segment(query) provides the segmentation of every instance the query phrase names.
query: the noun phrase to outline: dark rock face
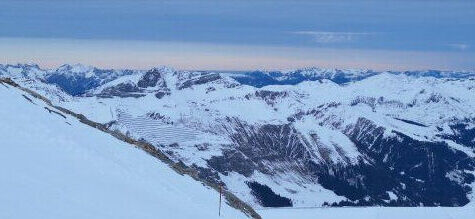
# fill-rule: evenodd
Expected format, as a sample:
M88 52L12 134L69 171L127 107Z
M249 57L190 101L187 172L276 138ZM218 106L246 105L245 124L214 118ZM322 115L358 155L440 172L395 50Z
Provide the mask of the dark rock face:
M278 172L285 172L287 168L290 168L304 173L309 171L305 168L305 163L315 156L314 152L306 150L306 145L300 141L300 135L290 124L280 125L265 125L258 127L252 126L235 119L229 119L228 121L234 124L233 130L230 134L230 137L234 143L235 150L242 154L252 162L248 162L249 166L262 172L271 174ZM268 166L269 163L280 164L275 166ZM278 168L282 164L286 164Z
M292 206L292 202L290 199L286 198L274 193L268 186L260 184L256 182L246 182L250 189L251 187L252 192L251 192L254 196L260 203L263 207L290 207Z
M206 90L206 94L207 93L211 92L216 91L216 88L212 87L208 87Z
M159 92L155 93L155 97L159 99L160 99L167 95L170 95L170 92L168 91L157 91Z
M154 68L146 72L144 76L138 81L137 86L141 88L154 87L158 85L160 87L166 87L166 84L163 78L162 71L161 73L159 69Z
M475 119L467 119L464 121L458 122L451 125L449 125L453 134L449 135L440 135L442 138L452 140L457 143L473 149L475 153L475 128L469 128L469 124L473 124L475 123Z
M471 174L465 173L465 170L473 170L475 166L475 161L462 152L450 149L446 143L438 142L425 142L412 139L400 133L394 133L396 137L383 137L382 133L383 129L374 125L371 121L361 117L353 127L349 127L346 132L349 137L357 146L359 151L371 158L372 165L380 169L385 175L375 176L380 179L388 178L387 183L368 184L370 182L365 182L366 187L371 191L377 191L377 187L382 187L382 189L387 191L394 190L405 198L403 205L416 206L419 202L426 206L458 206L465 205L469 201L465 195L471 190L467 184L473 182L474 178ZM447 176L453 174L452 179ZM397 184L391 184L392 181Z
M232 124L228 129L229 135L235 145L231 147L221 156L208 160L208 165L215 170L224 174L233 171L249 177L255 170L270 175L281 173L288 173L297 174L310 181L317 182L325 188L333 191L339 195L346 197L350 200L332 205L353 205L416 206L461 206L468 203L467 195L471 190L469 184L474 181L474 176L466 171L474 171L475 161L465 153L451 149L445 142L430 142L415 140L401 133L394 132L391 136L384 136L385 129L364 118L358 119L357 123L347 127L344 132L355 145L362 155L357 163L347 165L340 163L332 163L330 159L325 159L325 150L310 150L310 143L305 141L291 124L279 125L264 125L257 127L243 123L236 119L229 118L228 122ZM388 192L392 192L397 196L397 200L390 200Z
M145 95L150 92L155 92L155 96L159 99L163 98L165 96L170 94L170 91L167 87L164 77L164 73L160 69L154 68L144 74L137 83L123 83L110 87L106 88L97 96L102 97L110 97L114 96L123 97L141 97ZM153 90L147 90L148 87L157 88Z
M258 167L253 164L252 160L248 159L241 153L237 151L233 150L223 150L223 156L214 156L207 161L208 165L217 171L227 176L230 172L234 171L247 177L251 176L254 171Z
M254 96L265 101L267 104L272 105L280 98L284 98L288 96L288 93L286 92L280 92L264 90L259 90L254 93ZM245 96L246 99L250 99L252 95L250 94L249 94Z
M73 77L65 75L60 74L56 74L50 76L46 78L46 82L48 83L55 84L62 88L65 92L71 95L76 96L84 94L86 91L97 87L100 86L100 81L94 78L77 77Z
M73 96L77 96L82 95L93 89L98 87L121 76L133 74L135 72L131 70L124 70L118 71L107 69L103 69L93 68L89 69L85 72L72 72L72 66L68 65L64 65L54 71L49 73L45 76L44 81L48 83L57 85L61 88L67 93Z
M183 89L188 88L194 85L204 84L221 79L221 77L219 74L211 73L205 73L195 78L189 79L181 83L182 84L178 86L178 89Z
M119 97L138 97L145 96L142 94L138 94L138 92L141 92L141 88L140 90L136 85L129 83L122 83L115 86L106 88L99 94L96 96L105 98L106 97L118 96Z

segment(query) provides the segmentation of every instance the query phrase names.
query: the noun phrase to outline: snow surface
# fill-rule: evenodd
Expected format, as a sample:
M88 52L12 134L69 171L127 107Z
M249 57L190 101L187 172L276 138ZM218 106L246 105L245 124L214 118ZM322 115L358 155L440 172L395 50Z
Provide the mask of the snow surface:
M437 219L462 219L475 218L475 208L473 207L406 207L378 207L356 208L352 207L334 208L302 208L298 209L294 208L270 208L259 210L257 211L263 218L282 219L294 218L303 219L313 219L317 218L334 219L344 219L348 218L355 219L416 219L424 218Z
M219 194L188 177L177 174L167 166L144 152L95 129L78 122L75 118L69 117L64 118L56 113L49 113L44 103L12 87L0 84L0 131L1 135L0 172L0 218L217 218ZM223 203L222 218L242 218L246 216L239 211ZM21 95L25 95L33 101L32 103Z
M81 97L56 103L75 112L83 114L94 121L102 123L116 121L117 125L112 128L128 134L137 139L143 139L157 146L162 146L172 152L171 158L189 165L195 164L201 167L208 167L206 160L213 156L221 156L226 144L233 144L222 126L226 124L226 118L236 118L248 124L258 127L264 124L289 124L288 118L302 113L303 115L292 124L305 141L313 143L309 151L315 151L315 161L323 160L316 149L318 145L328 150L331 162L347 165L356 163L361 155L356 147L344 133L345 128L355 124L359 118L364 117L385 129L385 136L394 135L393 130L422 141L444 141L454 149L464 152L471 157L475 157L474 153L468 148L449 140L441 139L440 134L450 134L449 124L454 120L474 117L475 97L473 93L474 81L468 79L452 80L429 77L413 77L403 74L382 73L363 80L352 82L342 85L326 79L318 81L307 81L294 85L272 85L259 88L245 85L225 86L235 82L225 75L222 80L197 85L184 89L177 89L176 84L183 78L189 78L192 73L178 72L162 67L160 69L170 90L170 94L159 99L149 92L144 92L145 97L135 98L113 98ZM248 178L236 173L220 176L230 190L240 198L254 206L259 206L250 194L245 180L253 180L269 186L273 191L292 200L294 206L301 207L321 206L324 201L331 202L340 201L345 198L325 189L319 185L307 186L312 183L289 171L284 174L269 176L256 172ZM99 87L94 92L122 83L136 83L143 73L118 78ZM272 92L286 94L275 98L258 97L257 92ZM164 119L156 120L148 117L150 113L160 114ZM208 150L201 151L194 145L209 144ZM425 124L421 126L407 123L403 119ZM278 168L278 164L268 164L269 167ZM179 146L166 147L176 142ZM445 127L440 132L437 127ZM214 88L210 93L207 88ZM439 98L439 102L432 101ZM308 113L314 111L319 114Z
M345 134L345 129L352 126L362 117L385 129L385 136L392 135L396 131L417 140L438 142L445 141L451 148L465 153L471 157L475 157L475 153L467 147L439 136L452 134L452 130L449 126L452 122L475 117L475 79L466 77L454 78L411 76L405 73L379 73L371 77L342 84L326 79L315 81L307 81L294 85L271 85L260 88L244 85L227 86L236 82L226 74L221 74L222 79L178 90L180 83L201 74L197 72L183 72L164 67L157 68L170 90L170 94L157 99L154 94L159 87L147 87L140 98L126 97L99 98L92 95L100 93L104 89L122 83L136 84L145 73L140 71L130 75L118 77L89 92L90 96L70 97L59 90L55 91L54 86L25 78L19 66L6 70L4 74L12 78L23 86L33 89L52 100L55 104L85 115L91 120L101 123L116 122L111 130L117 129L137 139L143 139L171 153L169 158L182 161L187 165L196 165L204 168L208 167L206 160L213 156L220 156L227 145L233 144L225 128L232 130L232 124L226 123L226 118L235 118L254 127L270 124L280 125L289 124L289 116L295 119L292 125L300 135L300 139L312 143L308 151L315 151L319 145L330 151L329 157L332 162L349 165L357 161L361 155ZM333 202L345 199L292 171L273 175L267 175L256 171L253 175L248 177L235 173L220 177L235 195L254 206L258 206L245 182L251 180L267 185L277 194L290 198L296 207L308 207L321 206L324 201ZM327 78L332 78L341 73L356 78L372 73L371 71L318 69L298 71L307 76L323 74ZM272 92L286 95L264 95L258 96L258 92ZM267 163L268 168L282 169L279 164ZM200 150L195 146L208 144L208 149ZM314 161L321 162L322 158L315 152ZM160 115L159 119L149 117L151 113ZM291 72L287 72L283 77L291 76ZM31 73L33 78L41 74ZM420 125L403 121L412 121ZM448 177L457 176L450 173ZM475 189L475 183L470 186Z

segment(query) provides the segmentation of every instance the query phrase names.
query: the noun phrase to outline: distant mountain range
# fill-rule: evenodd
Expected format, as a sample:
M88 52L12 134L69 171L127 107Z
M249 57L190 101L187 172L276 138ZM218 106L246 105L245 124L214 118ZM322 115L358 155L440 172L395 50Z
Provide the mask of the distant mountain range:
M44 70L35 65L0 65L0 77L6 77L45 96L55 104L106 126L108 130L124 134L137 141L150 143L176 163L197 170L200 178L220 184L244 201L254 206L278 207L287 206L310 207L328 205L341 206L462 206L472 201L475 180L475 72L434 71L378 72L367 70L334 70L311 68L289 71L263 71L230 73L205 71L181 71L162 66L145 71L131 70L105 70L79 65L64 65L57 69Z
M436 70L414 71L391 71L381 72L370 70L346 69L325 69L313 67L287 71L239 71L230 73L226 71L219 72L211 71L195 71L205 73L217 73L228 76L243 84L253 86L259 88L269 85L294 85L306 81L314 81L326 79L330 80L338 84L343 84L351 82L358 81L383 73L387 73L397 75L401 74L413 77L427 77L455 79L465 79L475 77L475 72L463 71L442 71ZM11 72L24 74L33 74L37 77L51 84L56 84L69 94L76 96L81 95L106 83L116 79L122 76L138 74L145 72L145 70L138 70L124 69L120 70L108 69L104 69L78 64L71 65L65 64L55 69L42 69L36 64L27 64L5 65L0 65L0 73L7 74Z

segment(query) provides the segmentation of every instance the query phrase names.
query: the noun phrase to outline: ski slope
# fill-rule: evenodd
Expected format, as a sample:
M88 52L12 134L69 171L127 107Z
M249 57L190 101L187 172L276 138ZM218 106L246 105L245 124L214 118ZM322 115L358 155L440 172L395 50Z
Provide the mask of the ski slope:
M0 151L0 218L207 218L218 218L218 210L219 194L187 176L181 176L159 161L140 150L79 122L75 118L49 111L46 104L11 86L0 84ZM222 218L244 218L245 214L223 203Z

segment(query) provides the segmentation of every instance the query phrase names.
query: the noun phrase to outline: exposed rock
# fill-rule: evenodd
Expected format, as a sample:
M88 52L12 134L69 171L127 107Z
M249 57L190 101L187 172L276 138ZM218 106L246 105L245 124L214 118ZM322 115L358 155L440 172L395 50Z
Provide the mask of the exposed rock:
M163 73L160 69L156 68L153 68L145 73L143 77L137 82L137 86L141 88L154 87L158 86L159 87L166 87L166 82L165 82Z
M204 84L221 79L221 77L219 74L213 73L209 73L211 74L204 74L195 78L190 79L183 82L178 86L178 89L183 89L188 88L194 85Z

